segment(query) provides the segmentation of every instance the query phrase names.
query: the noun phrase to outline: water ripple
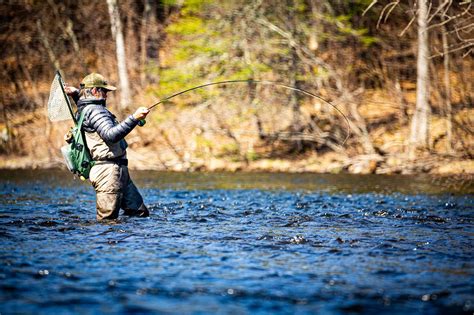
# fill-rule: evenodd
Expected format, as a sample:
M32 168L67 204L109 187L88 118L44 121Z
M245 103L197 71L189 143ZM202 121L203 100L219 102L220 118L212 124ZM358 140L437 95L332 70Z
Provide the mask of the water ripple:
M30 182L5 182L0 185L3 199L0 203L0 293L0 313L62 313L71 311L81 313L119 312L124 313L343 313L472 313L474 308L473 279L474 208L471 195L419 194L331 191L304 189L295 190L239 189L167 189L153 187L153 181L148 180L144 194L151 211L151 217L146 219L122 217L115 222L99 223L95 220L94 195L90 188L80 183L68 185L35 179L33 186ZM277 180L283 181L281 173Z

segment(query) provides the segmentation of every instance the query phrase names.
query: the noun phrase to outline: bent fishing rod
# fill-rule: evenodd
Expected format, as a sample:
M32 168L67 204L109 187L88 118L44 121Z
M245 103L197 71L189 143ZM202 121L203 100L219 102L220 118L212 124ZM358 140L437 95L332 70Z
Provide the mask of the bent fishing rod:
M278 86L283 88L302 93L306 95L319 100L335 109L345 120L347 128L346 132L346 136L344 140L341 145L344 145L350 136L350 125L349 120L340 109L323 98L315 94L310 92L303 89L292 86L277 82L264 80L230 80L214 82L204 84L187 89L176 93L166 97L160 100L147 108L149 110L173 98L178 96L189 92L195 90L214 85L222 85L238 83L246 83L250 84L254 83L257 84ZM145 121L140 121L142 126L145 124Z

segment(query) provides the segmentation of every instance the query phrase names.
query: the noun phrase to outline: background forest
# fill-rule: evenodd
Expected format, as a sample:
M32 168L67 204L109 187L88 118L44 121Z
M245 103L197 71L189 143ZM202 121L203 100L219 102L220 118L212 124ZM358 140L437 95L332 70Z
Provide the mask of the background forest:
M224 80L249 79L275 81L309 91L334 105L299 92L265 84L243 83L212 86L181 95L153 109L144 127L138 128L127 137L131 168L173 170L248 170L374 173L474 173L474 141L473 79L474 13L472 1L430 0L406 1L244 0L78 1L0 1L1 82L0 168L57 167L63 164L59 148L64 144L63 135L73 122L48 122L46 106L54 70L60 70L68 84L78 86L83 77L90 72L99 72L119 88L108 99L109 108L122 119L140 105L148 106L169 95L200 84Z

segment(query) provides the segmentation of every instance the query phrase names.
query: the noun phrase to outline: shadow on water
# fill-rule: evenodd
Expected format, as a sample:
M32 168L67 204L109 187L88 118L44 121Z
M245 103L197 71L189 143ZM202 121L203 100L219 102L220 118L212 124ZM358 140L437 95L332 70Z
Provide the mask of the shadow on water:
M2 172L0 186L2 197L0 204L0 293L0 313L62 313L67 312L180 313L388 313L471 314L474 310L474 255L471 247L474 242L474 208L471 182L454 189L446 188L441 180L427 177L290 174L237 174L223 173L201 174L147 172L131 173L151 210L151 218L143 219L122 217L115 222L99 223L95 221L95 197L91 187L60 171Z

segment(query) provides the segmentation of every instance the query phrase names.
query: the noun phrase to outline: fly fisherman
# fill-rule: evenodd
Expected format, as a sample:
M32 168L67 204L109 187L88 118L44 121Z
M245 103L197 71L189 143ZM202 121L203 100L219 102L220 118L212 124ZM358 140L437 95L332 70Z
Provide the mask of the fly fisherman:
M83 126L87 143L91 156L95 163L90 172L90 180L95 190L96 194L97 220L112 219L118 218L120 208L124 209L124 214L129 216L148 217L149 213L141 195L129 176L128 163L126 152L127 144L124 138L136 127L140 120L144 119L150 111L144 107L139 107L134 114L129 116L123 121L119 123L114 116L106 107L107 92L116 90L115 86L109 85L102 75L95 73L91 73L84 78L81 83L81 90L67 85L64 90L76 101L78 110L75 117L79 120L81 111L85 111Z

